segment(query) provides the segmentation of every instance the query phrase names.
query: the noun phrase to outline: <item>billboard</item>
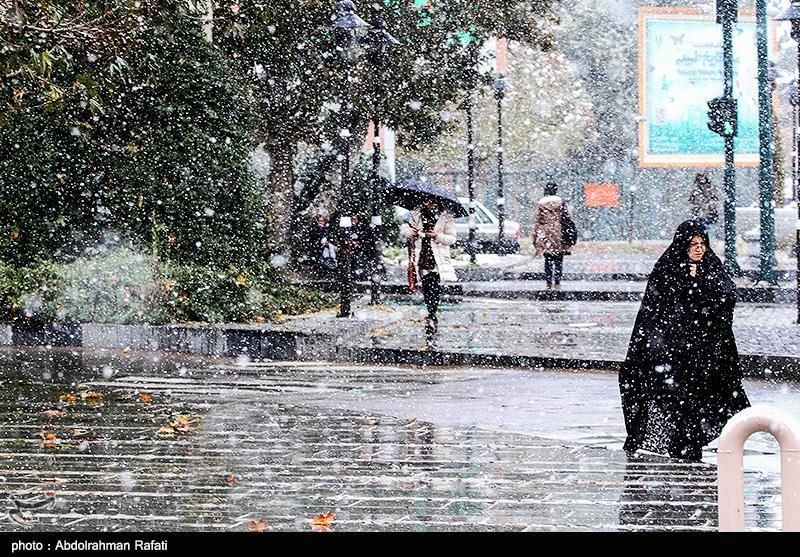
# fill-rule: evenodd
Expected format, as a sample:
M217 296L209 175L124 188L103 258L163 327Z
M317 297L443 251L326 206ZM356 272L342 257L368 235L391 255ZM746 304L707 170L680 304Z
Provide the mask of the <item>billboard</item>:
M639 99L640 107L639 138L640 166L722 166L724 162L724 139L708 129L708 101L723 94L722 26L716 23L714 14L686 8L646 8L639 11ZM741 11L733 30L733 97L738 100L738 133L734 140L735 164L753 166L759 162L756 25L752 12Z

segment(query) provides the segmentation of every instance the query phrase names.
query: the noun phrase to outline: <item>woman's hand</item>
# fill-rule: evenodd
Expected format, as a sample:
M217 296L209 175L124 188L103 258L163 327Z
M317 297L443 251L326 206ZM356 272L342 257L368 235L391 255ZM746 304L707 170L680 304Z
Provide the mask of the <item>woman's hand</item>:
M692 277L696 277L697 275L697 264L695 263L690 263L689 266L690 274Z

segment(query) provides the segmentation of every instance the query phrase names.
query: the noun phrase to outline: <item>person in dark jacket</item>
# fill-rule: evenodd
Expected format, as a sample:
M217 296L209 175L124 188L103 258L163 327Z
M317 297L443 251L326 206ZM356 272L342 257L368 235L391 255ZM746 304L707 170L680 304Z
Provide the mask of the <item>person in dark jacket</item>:
M672 243L656 264L649 278L644 297L636 319L626 358L619 375L619 384L627 433L624 449L629 453L641 449L698 462L702 456L702 448L719 435L726 422L734 415L750 405L742 385L738 353L732 328L736 292L735 285L710 245L704 225L700 220L688 220L679 225Z

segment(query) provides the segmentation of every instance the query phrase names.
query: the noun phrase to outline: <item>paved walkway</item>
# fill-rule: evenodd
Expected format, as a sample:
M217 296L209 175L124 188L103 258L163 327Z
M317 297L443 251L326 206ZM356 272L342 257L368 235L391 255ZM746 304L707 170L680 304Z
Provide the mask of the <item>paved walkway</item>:
M457 303L441 304L437 351L442 352L550 358L620 362L624 360L639 304L634 302L585 302L465 299ZM794 359L800 358L800 327L795 323L796 307L775 304L739 304L735 312L734 331L740 353L745 356L764 356ZM425 312L421 299L414 298L406 302L389 302L379 307L360 305L355 321L371 323L371 327L351 341L361 348L383 348L397 350L426 350L423 332ZM761 370L767 376L778 372L765 363Z
M615 376L609 374L359 366L320 362L270 363L170 356L162 354L0 348L0 414L0 475L5 499L0 531L310 531L317 528L339 531L714 531L717 527L715 454L707 450L704 463L686 463L648 455L628 460L620 449L623 433ZM748 530L780 529L778 476L774 441L760 438L750 445L745 465ZM747 381L746 387L752 399L800 412L798 387ZM313 526L312 519L332 512L331 524Z

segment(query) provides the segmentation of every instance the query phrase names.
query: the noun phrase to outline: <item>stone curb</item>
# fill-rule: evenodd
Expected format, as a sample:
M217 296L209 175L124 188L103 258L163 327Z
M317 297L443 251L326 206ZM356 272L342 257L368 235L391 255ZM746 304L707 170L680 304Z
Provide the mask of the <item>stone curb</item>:
M465 366L540 369L588 369L618 371L622 361L609 359L571 358L501 354L481 354L450 351L385 348L365 348L349 345L348 340L363 334L372 324L368 322L348 322L338 331L316 331L278 330L263 326L241 325L219 326L181 325L150 326L144 325L51 324L37 326L14 324L0 324L0 345L78 347L93 349L107 349L158 350L230 357L242 356L273 360L324 360L381 364L395 364L445 366ZM800 381L800 357L741 354L740 359L744 375L753 378L793 381Z

